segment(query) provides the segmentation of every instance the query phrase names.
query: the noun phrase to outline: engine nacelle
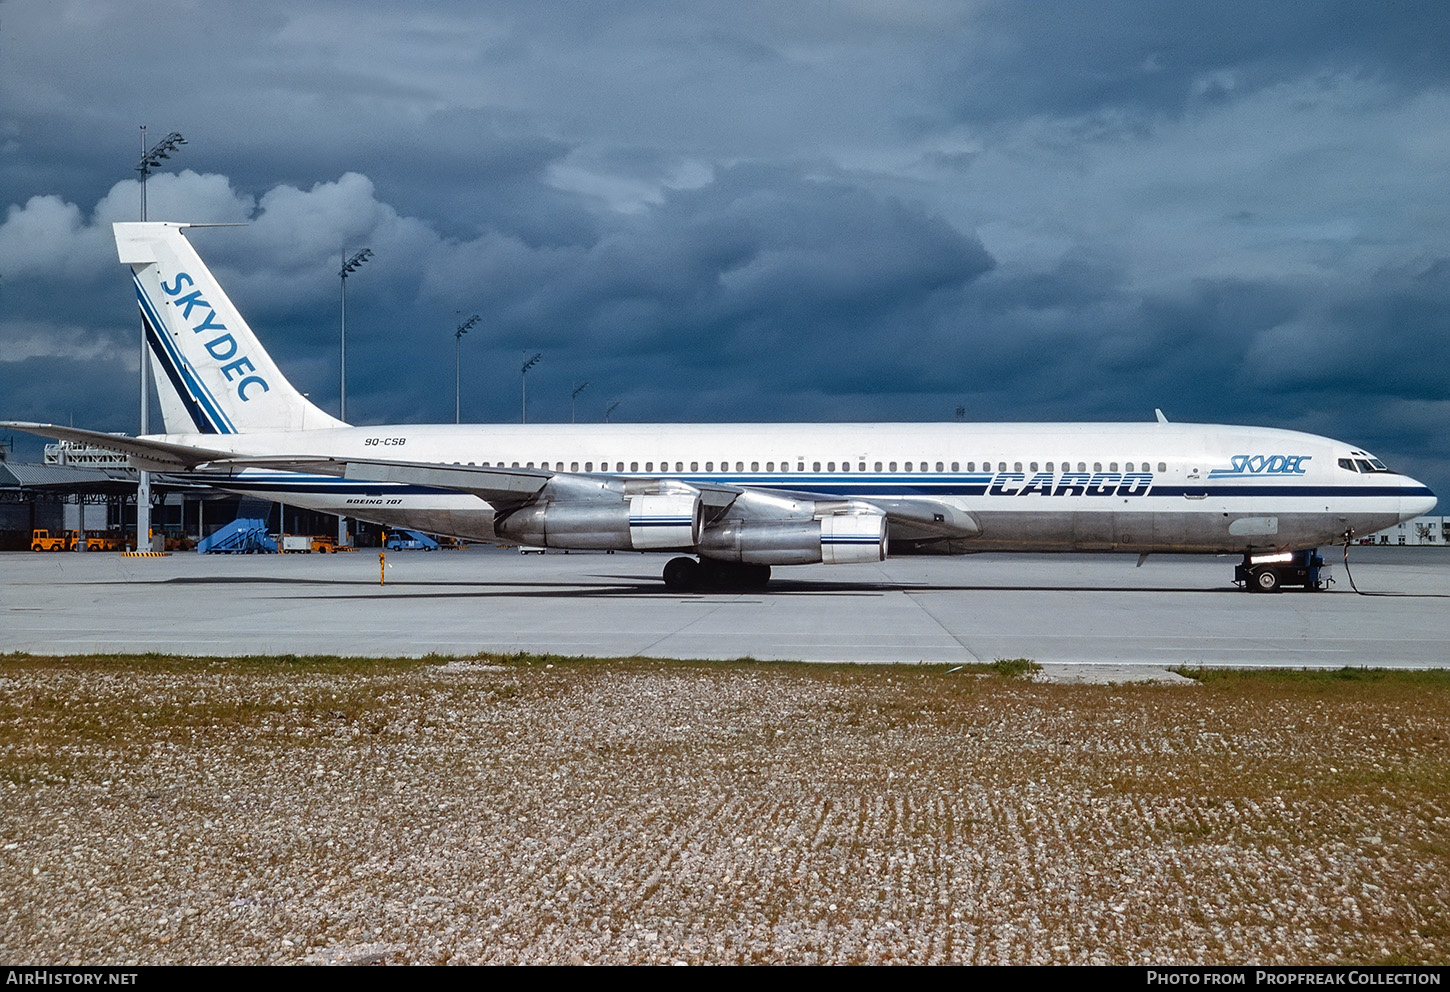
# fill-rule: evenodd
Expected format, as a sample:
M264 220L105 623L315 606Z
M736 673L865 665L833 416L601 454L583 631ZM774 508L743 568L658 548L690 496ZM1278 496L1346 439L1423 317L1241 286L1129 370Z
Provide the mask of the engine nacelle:
M824 517L819 521L822 561L827 564L842 564L884 561L887 556L887 520L883 514L844 514Z
M699 540L702 522L702 508L699 493L689 495L679 494L657 495L638 495L630 497L628 513L630 540L633 548L638 550L693 547Z
M769 565L811 564L816 563L837 564L879 562L886 558L888 546L887 521L881 513L848 513L807 520L755 520L727 519L708 527L700 538L699 549L702 555L712 559Z
M700 537L702 517L699 493L683 494L620 496L616 499L602 499L583 501L546 501L524 507L495 522L495 532L501 537L524 545L583 550L651 550L694 547Z

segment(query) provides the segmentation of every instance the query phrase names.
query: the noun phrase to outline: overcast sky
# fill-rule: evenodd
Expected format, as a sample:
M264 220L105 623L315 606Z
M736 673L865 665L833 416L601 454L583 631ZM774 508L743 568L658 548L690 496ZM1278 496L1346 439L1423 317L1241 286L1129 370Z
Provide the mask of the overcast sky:
M566 420L579 382L578 419L627 421L952 420L961 406L970 420L1149 420L1158 406L1172 419L1291 427L1352 441L1450 494L1450 57L1450 3L1422 2L788 0L453 3L5 0L0 22L0 418L68 422L103 430L137 430L137 318L129 276L116 261L109 223L139 218L140 123L153 141L176 129L189 141L149 184L150 219L250 222L192 237L290 379L327 410L338 407L339 252L369 246L376 255L348 281L348 411L353 422L452 422L457 317L482 316L463 344L464 420L517 421L525 353L545 355L529 377L530 421Z

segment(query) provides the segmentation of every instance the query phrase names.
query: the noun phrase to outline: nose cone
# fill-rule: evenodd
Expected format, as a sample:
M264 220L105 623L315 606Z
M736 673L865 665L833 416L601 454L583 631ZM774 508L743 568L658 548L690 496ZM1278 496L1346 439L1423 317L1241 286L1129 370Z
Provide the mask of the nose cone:
M1438 500L1436 496L1427 486L1412 479L1406 478L1400 502L1400 522L1406 522L1430 512L1437 506Z

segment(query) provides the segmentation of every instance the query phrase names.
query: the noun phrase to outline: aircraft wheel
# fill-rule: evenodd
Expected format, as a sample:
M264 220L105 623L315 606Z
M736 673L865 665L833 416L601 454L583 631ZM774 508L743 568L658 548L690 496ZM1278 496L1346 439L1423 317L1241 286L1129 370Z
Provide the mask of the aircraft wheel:
M697 587L714 590L724 590L732 587L736 567L729 563L701 557L699 561Z
M1280 591L1280 582L1278 574L1272 568L1260 570L1251 576L1251 588L1255 591L1269 593Z
M749 589L764 589L768 584L771 574L770 565L746 565L741 568L741 587Z
M708 588L728 591L735 590L757 590L765 587L770 577L770 567L765 565L725 562L708 559L701 559L699 585Z
M668 562L663 571L663 579L667 589L678 591L690 591L696 588L699 583L701 568L700 564L690 557L677 557Z

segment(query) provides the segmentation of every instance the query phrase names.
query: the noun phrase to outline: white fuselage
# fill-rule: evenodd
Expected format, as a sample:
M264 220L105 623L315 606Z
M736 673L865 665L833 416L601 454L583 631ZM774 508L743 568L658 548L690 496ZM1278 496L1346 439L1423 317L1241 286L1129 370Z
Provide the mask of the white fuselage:
M138 441L132 455L166 466L197 466L197 477L213 485L358 519L461 537L575 548L684 551L709 561L751 566L735 574L761 576L760 566L878 561L888 553L963 553L974 550L1219 552L1306 548L1391 525L1427 511L1435 499L1426 488L1338 441L1284 430L1181 424L837 424L424 426L352 427L329 416L290 384L188 240L184 222L115 223L118 257L132 272L168 431L154 451Z
M908 527L890 536L893 553L964 553L978 551L1240 552L1312 547L1340 540L1346 532L1369 533L1430 511L1436 499L1421 483L1390 471L1369 471L1365 453L1332 439L1278 429L1168 423L1124 424L909 424L595 425L454 425L350 427L300 431L158 436L156 440L264 457L278 456L544 469L572 475L662 479L883 503L923 498L972 515L981 532L962 539L915 539ZM325 475L250 469L226 474L196 473L198 481L280 502L378 523L473 539L495 539L495 508L475 495L424 486L352 481Z

